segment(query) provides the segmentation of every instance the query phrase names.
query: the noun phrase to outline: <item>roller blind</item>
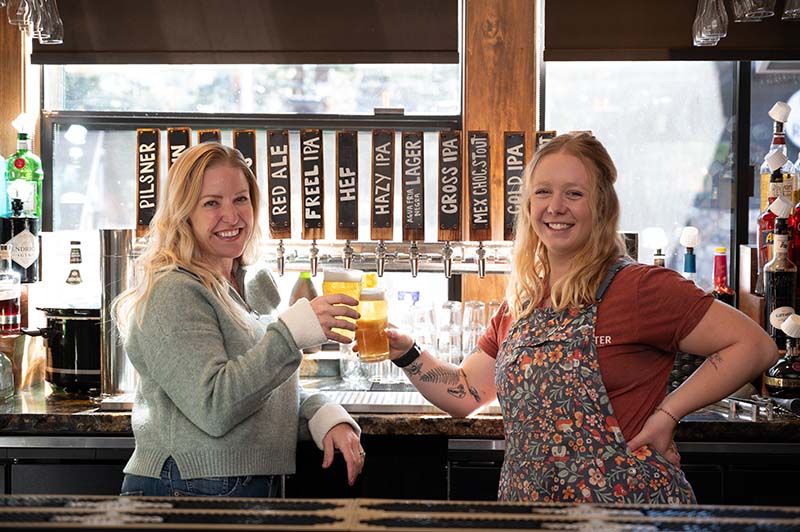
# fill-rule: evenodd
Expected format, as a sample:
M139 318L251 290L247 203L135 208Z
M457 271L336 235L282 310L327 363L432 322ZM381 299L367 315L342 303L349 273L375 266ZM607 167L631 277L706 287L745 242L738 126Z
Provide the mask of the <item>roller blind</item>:
M714 47L694 47L692 43L692 27L698 0L643 1L639 0L544 0L545 4L544 57L545 61L584 60L740 60L797 59L800 55L799 24L780 20L784 2L776 2L776 15L757 23L734 23L730 2L725 2L729 15L728 34Z
M458 63L458 0L102 0L59 0L58 4L64 25L64 43L60 45L34 45L32 62L38 64L208 64L257 64Z

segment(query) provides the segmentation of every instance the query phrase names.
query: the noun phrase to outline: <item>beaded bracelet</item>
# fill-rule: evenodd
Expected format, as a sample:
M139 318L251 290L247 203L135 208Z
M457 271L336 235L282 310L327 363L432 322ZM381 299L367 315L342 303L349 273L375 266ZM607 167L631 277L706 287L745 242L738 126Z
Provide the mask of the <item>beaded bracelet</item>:
M653 410L662 412L671 418L676 424L676 425L679 424L679 419L677 418L672 414L666 410L660 407L657 407Z

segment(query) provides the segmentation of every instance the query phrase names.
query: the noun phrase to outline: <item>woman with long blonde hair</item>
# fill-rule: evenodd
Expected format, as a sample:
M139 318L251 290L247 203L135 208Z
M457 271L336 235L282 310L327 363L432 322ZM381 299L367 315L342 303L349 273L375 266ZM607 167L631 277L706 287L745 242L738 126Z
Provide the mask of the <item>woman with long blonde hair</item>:
M672 270L632 262L618 233L620 206L614 187L618 172L605 147L591 134L579 133L557 136L537 152L525 170L506 302L499 308L474 352L458 367L441 361L417 346L409 335L389 329L391 357L429 401L455 416L465 416L497 398L503 415L506 448L498 495L501 500L639 503L695 503L694 493L682 473L672 435L681 417L731 394L775 362L778 350L765 331L739 311L718 301ZM667 395L667 381L678 350L708 356L703 365L675 391Z
M334 449L339 449L346 461L350 485L361 471L365 454L360 444L360 428L341 406L327 402L323 395L310 395L299 386L298 373L302 349L328 340L350 342L332 328L353 330L355 326L341 317L358 318L358 312L344 305L357 305L357 300L341 294L299 300L266 326L260 316L273 312L280 298L269 271L256 265L260 232L258 227L259 191L255 177L239 151L210 141L187 149L170 168L162 197L150 227L146 247L136 263L137 284L119 297L115 304L115 316L128 356L139 375L132 418L136 447L126 467L121 494L161 496L179 495L276 496L279 475L294 473L297 438L309 434L324 452L323 467L331 465Z

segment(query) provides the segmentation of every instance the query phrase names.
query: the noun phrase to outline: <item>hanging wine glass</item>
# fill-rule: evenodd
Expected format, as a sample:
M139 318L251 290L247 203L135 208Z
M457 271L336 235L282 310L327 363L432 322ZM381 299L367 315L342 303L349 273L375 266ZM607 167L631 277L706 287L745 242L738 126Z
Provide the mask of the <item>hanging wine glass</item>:
M30 19L31 15L30 10L30 6L28 0L9 0L7 6L7 17L10 24L15 25L23 32L30 24Z
M42 0L45 9L47 13L49 35L40 39L40 44L63 44L64 32L63 22L59 13L56 0Z
M793 21L800 20L800 0L786 0L782 17L781 16L782 20Z
M745 13L745 18L759 20L773 16L775 12L775 0L749 0L749 7Z
M693 42L694 46L714 46L719 43L719 39L726 34L720 31L721 21L719 15L716 11L715 6L716 0L698 0L697 12L693 24ZM725 19L725 28L727 24L727 16Z
M31 37L41 40L43 38L49 37L49 31L48 20L43 3L43 0L31 0L32 11L31 24L32 29L31 33Z

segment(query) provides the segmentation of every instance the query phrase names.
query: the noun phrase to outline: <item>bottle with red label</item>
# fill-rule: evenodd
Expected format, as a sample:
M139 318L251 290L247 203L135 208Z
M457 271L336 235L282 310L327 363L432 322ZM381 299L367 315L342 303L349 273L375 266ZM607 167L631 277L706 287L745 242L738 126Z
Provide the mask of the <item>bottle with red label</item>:
M717 299L729 305L734 306L734 290L729 286L727 276L727 247L716 247L714 251L714 260L713 277L714 287L711 294Z

